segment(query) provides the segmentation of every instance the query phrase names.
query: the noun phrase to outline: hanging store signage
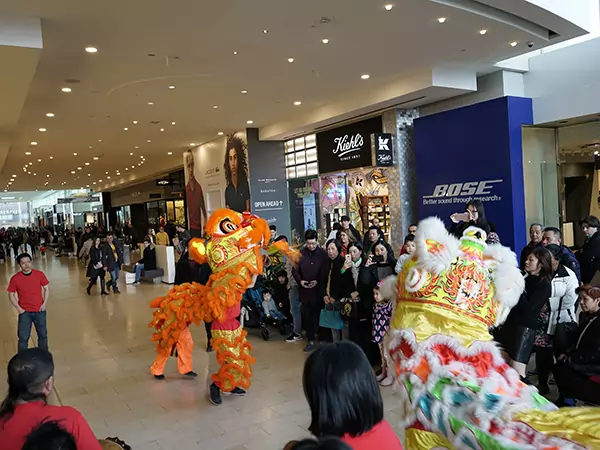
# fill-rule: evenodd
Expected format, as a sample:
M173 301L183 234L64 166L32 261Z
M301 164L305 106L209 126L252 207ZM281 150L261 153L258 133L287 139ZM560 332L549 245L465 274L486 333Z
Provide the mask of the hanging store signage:
M62 198L58 198L57 204L83 203L92 203L99 202L101 201L100 197L96 196L88 196L86 197Z
M372 145L375 151L376 166L381 167L386 167L393 166L394 162L393 156L394 150L393 145L394 141L393 139L393 135L389 133L374 133L372 136Z
M345 171L349 169L371 166L373 165L373 154L371 144L371 135L374 133L381 133L382 129L382 121L381 117L377 117L369 119L332 130L325 131L317 134L317 145L319 173L326 173Z

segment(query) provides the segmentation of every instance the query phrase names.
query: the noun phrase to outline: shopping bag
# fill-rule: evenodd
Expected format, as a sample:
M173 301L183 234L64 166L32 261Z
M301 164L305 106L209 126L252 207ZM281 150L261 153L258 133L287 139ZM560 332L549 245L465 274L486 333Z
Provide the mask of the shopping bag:
M324 328L327 328L337 330L341 330L344 326L344 324L339 311L332 310L333 308L329 309L325 308L320 313L319 325Z

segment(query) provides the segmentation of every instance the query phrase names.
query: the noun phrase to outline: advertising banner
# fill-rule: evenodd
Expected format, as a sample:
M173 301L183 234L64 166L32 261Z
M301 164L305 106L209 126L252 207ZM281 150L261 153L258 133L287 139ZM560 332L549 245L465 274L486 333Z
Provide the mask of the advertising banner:
M276 226L278 234L286 235L290 241L290 214L286 179L284 155L284 143L280 141L260 141L258 129L247 129L249 166L250 170L250 185L252 196L251 212L265 219L268 223Z
M305 231L311 229L318 231L322 234L320 212L319 213L320 201L319 181L317 177L306 179L290 179L288 183L289 187L290 211L292 234L291 241L293 245L303 244Z
M317 134L318 164L320 173L344 172L349 169L372 166L373 164L373 155L371 143L371 134L382 132L382 121L381 117L376 117L338 128L322 132Z
M525 244L526 233L522 152L522 126L533 123L531 99L506 97L417 119L414 123L416 168L418 184L418 210L420 219L430 216L438 216L450 227L450 215L465 212L468 201L479 200L483 203L486 217L498 234L502 244L519 251Z
M225 207L241 212L250 210L250 192L248 176L248 165L246 131L224 137L202 145L184 153L184 160L186 191L186 200L188 211L188 220L192 236L201 236L208 217L217 209Z

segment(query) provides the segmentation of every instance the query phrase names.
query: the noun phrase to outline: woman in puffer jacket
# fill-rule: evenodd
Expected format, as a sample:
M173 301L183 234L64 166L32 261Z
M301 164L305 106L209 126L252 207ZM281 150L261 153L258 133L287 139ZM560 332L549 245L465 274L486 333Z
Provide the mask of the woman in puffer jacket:
M538 376L538 390L543 395L549 394L548 379L554 363L553 337L558 323L577 322L577 316L575 311L578 295L576 291L579 286L579 282L575 273L569 268L562 264L562 250L558 245L550 244L545 247L552 254L553 276L551 283L552 287L552 292L547 304L543 307L537 322L535 341L536 367Z

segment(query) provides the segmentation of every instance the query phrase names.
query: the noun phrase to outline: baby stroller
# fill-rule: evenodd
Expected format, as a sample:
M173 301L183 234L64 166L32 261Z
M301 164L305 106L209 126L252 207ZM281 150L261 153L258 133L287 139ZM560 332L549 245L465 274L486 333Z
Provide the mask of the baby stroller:
M282 320L278 320L266 316L264 312L262 304L263 300L263 291L268 290L265 286L257 282L256 286L246 290L242 298L242 309L241 314L242 318L242 326L246 326L250 328L260 328L262 338L267 342L270 338L270 331L268 325L278 327L281 335L288 335L290 327L286 319Z

